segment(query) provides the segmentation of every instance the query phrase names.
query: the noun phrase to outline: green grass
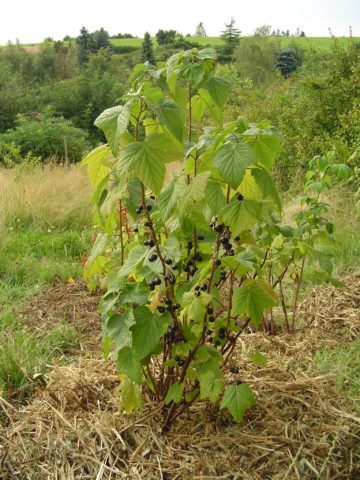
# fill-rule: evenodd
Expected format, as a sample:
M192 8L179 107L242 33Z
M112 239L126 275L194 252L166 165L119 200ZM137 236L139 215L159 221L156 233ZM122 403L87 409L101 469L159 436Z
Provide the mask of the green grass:
M71 169L51 168L34 168L25 171L20 167L11 171L0 170L0 366L0 396L5 396L13 400L24 400L32 393L35 385L43 381L43 376L51 363L70 347L76 345L79 339L79 334L71 325L64 323L40 336L33 334L15 313L36 294L42 285L58 280L66 280L80 277L82 272L81 259L91 247L91 209L89 201L90 192L84 172L77 167Z
M349 398L354 401L358 408L360 408L360 340L356 340L348 346L343 347L332 350L322 350L317 352L315 357L317 365L320 371L334 376L338 389Z
M334 40L332 37L279 37L282 47L284 48L289 45L295 44L302 48L306 49L315 48L315 49L330 50ZM190 37L184 37L190 42L196 43L202 46L211 46L215 47L224 45L224 40L220 37L198 37L192 36ZM126 39L111 39L111 43L115 46L122 47L127 47L140 48L144 39L140 38L128 38ZM347 37L339 37L335 40L342 46L347 46L351 40ZM352 37L355 42L360 42L360 37ZM155 47L157 46L156 38L151 38Z
M19 228L8 231L0 231L2 239L0 246L0 302L1 306L0 317L0 395L13 399L24 400L30 395L37 382L41 381L51 361L69 347L77 344L79 335L72 325L61 324L48 332L45 336L37 337L22 324L15 312L39 291L40 286L56 279L66 280L70 277L76 278L81 275L81 258L90 246L90 231L85 232L77 231L63 231Z

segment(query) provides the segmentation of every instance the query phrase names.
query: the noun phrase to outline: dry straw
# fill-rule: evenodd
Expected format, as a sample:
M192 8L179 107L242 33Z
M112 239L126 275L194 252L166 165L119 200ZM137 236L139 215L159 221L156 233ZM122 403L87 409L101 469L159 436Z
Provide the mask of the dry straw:
M24 314L38 331L65 317L87 335L81 350L71 358L71 365L52 368L46 389L40 390L30 404L15 407L0 398L0 479L59 480L86 479L96 480L125 479L203 480L208 479L285 480L316 479L332 480L360 478L359 439L360 417L338 392L330 376L317 374L314 364L314 352L320 348L347 345L360 331L359 307L360 277L352 277L345 288L324 287L314 290L302 306L302 316L309 326L293 335L283 334L272 336L250 332L243 337L236 354L240 372L236 378L228 376L227 381L241 380L249 383L257 395L257 406L249 411L243 424L235 425L228 415L214 407L198 404L175 424L168 436L161 436L159 429L159 409L149 401L141 414L127 416L118 411L116 396L118 380L111 363L105 363L99 350L100 321L96 313L97 296L89 297L83 285L56 285L42 292L29 306ZM268 358L268 367L256 367L248 361L249 355L259 348Z
M68 168L52 165L47 165L42 167L34 167L30 169L0 170L0 225L5 224L10 225L18 221L29 223L30 222L40 227L57 226L65 226L63 227L90 225L92 216L92 206L90 200L91 191L85 170L76 165Z

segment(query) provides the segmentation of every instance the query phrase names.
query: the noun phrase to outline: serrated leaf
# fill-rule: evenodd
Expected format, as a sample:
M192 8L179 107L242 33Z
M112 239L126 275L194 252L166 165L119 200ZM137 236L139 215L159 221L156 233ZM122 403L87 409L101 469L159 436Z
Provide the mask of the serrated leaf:
M215 181L209 180L206 186L205 191L205 197L206 201L210 208L212 215L216 216L221 209L225 206L226 202L225 196L221 186L219 182Z
M105 339L109 338L115 345L115 348L119 350L125 347L131 347L132 343L132 334L130 328L135 324L133 312L130 309L121 314L112 315L104 324L103 333Z
M119 389L119 407L124 409L127 414L131 413L136 409L142 410L143 402L142 404L141 392L139 386L135 384L125 375L120 375L120 379L121 381Z
M118 278L124 277L129 275L136 267L139 264L143 261L148 251L147 247L143 245L135 245L130 251L129 255L124 264L121 268L118 274Z
M167 135L158 133L154 133L144 139L143 142L134 142L126 146L121 150L118 168L119 174L127 175L130 173L137 178L156 194L159 194L163 185L166 171L165 163L175 161L181 159L181 148L169 139Z
M256 168L252 169L251 173L261 191L263 198L271 197L273 201L279 212L282 208L280 196L271 176L266 169L262 168Z
M161 214L163 220L166 221L173 213L179 199L183 198L186 188L187 188L185 176L183 175L177 175L172 178L170 183L163 188L159 196L158 200L158 204Z
M117 370L119 374L124 374L136 383L141 385L142 379L142 366L138 358L136 357L135 352L131 347L125 347L117 352Z
M147 303L149 294L148 287L142 284L136 283L127 283L121 290L121 292L117 300L117 304L121 305L122 304L130 303L139 305L143 305Z
M147 307L139 307L134 310L135 325L131 329L133 337L133 354L137 359L142 360L154 350L164 332L164 327L169 321L168 316L164 315L160 316L152 313Z
M168 391L164 401L165 405L167 405L172 402L177 403L181 401L184 389L184 384L179 384L177 381L176 383L172 384Z
M197 122L200 122L205 112L206 108L206 104L202 98L198 95L194 95L191 99L192 118Z
M221 370L219 369L210 369L198 376L200 384L200 395L201 399L209 398L211 403L215 404L222 392L224 388L224 383L222 379Z
M226 102L228 98L230 91L230 87L231 85L229 81L220 77L213 76L209 78L208 85L208 89L211 96L214 101L218 106L222 107Z
M221 221L231 229L233 235L239 235L242 231L250 229L259 219L261 211L261 208L258 202L251 200L245 200L239 201L234 197L229 204L225 205L218 215Z
M177 103L172 100L167 99L165 100L161 100L156 104L150 104L150 108L157 116L161 124L166 127L169 131L178 141L182 142L184 130L184 123L185 115L183 110Z
M255 400L252 392L249 386L245 383L237 386L230 385L226 388L220 407L222 409L226 408L230 413L236 422L240 423L243 419L246 409L251 406L255 404Z
M203 100L210 115L216 122L216 123L221 125L222 123L222 111L220 107L215 103L210 94L206 89L200 88L198 93L199 93L200 98Z
M96 189L99 185L109 173L109 167L105 165L105 161L112 155L110 149L108 145L102 145L91 152L83 159L82 163L87 165L88 174L92 187Z
M115 157L118 154L119 148L120 137L127 129L130 117L130 110L129 103L121 106L117 106L107 109L98 116L94 123L95 125L103 131L110 146L112 152Z
M267 309L277 305L277 298L276 294L271 286L262 280L247 279L239 288L234 291L233 300L232 315L235 316L245 315L249 316L256 326L259 326L262 320L263 312Z
M233 189L237 189L241 182L244 176L246 168L256 162L256 155L250 146L243 142L234 143L228 142L220 147L215 156L214 165L219 171L222 177Z
M256 350L254 353L249 356L249 358L253 364L257 365L258 366L262 366L266 367L268 362L267 363L267 359L260 351Z
M332 169L341 180L345 180L349 178L351 174L351 169L345 164L334 164L336 165L332 165Z
M277 136L273 135L266 135L259 133L255 132L253 133L257 133L252 137L250 142L255 152L257 157L257 161L267 169L270 170L274 163L276 154L282 151L282 147L279 140ZM243 133L246 135L253 129L251 129Z

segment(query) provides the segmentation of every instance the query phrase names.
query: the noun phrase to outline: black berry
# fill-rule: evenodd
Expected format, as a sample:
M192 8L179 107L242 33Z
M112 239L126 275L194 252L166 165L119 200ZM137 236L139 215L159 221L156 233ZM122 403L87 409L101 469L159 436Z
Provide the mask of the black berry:
M172 269L175 270L179 269L178 268L178 265L174 264L173 266L172 264Z
M146 221L144 224L145 226L150 228L150 227L154 226L153 225L152 221Z
M158 257L157 258L157 254L152 254L149 258L149 262L154 262L156 261Z
M211 315L212 313L213 315L213 308L209 307L207 309L207 314Z
M236 236L235 239L235 241L240 241L240 236Z
M181 359L177 362L179 367L183 366L185 363L185 361Z
M151 211L152 209L152 205L149 204L147 205L146 206L147 211Z
M215 263L216 266L220 266L221 264L221 260L220 259L216 259L214 263Z
M187 247L190 251L193 247L193 244L191 240L187 242Z
M204 285L200 285L202 286L200 287L202 291L206 291L208 287L207 284L202 284Z
M136 226L133 231L134 231L136 234L139 230Z
M165 262L167 265L171 265L173 262L171 258L167 258L166 260L165 258Z
M204 236L202 235L198 235L197 239L200 241L204 240Z
M158 306L157 309L160 313L165 313L166 310L164 306Z
M242 201L244 198L242 194L238 193L237 192L236 197L238 201Z
M223 231L223 225L221 224L215 224L214 229L215 231L219 233Z
M208 321L211 323L213 323L215 320L216 319L212 316L208 318Z

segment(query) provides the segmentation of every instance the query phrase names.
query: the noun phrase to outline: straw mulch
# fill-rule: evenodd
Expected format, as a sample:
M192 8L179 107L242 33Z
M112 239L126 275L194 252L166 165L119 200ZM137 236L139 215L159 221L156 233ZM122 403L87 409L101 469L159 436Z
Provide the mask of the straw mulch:
M197 404L177 422L167 436L161 436L157 406L147 402L141 414L127 416L118 411L116 396L118 380L112 364L104 362L100 351L74 356L71 366L53 367L46 389L40 391L28 405L17 408L0 398L0 479L59 480L86 479L96 480L125 479L173 480L208 479L288 480L302 479L360 479L360 416L338 392L331 377L317 374L313 353L320 348L330 348L350 342L360 329L359 301L360 277L352 277L342 289L327 287L315 289L302 305L302 319L311 325L293 335L283 334L269 336L259 333L245 334L236 353L241 373L227 377L229 382L240 379L249 383L257 396L257 405L248 411L243 425L234 424L226 413L203 403ZM257 348L269 358L267 367L257 367L246 360ZM78 295L88 296L82 286L73 286Z

